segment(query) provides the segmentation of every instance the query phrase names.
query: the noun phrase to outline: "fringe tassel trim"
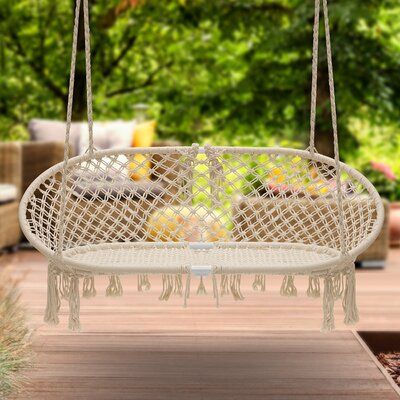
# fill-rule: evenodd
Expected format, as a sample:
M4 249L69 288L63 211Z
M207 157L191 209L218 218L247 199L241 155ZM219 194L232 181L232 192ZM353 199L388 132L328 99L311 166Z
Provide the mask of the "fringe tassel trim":
M330 276L324 278L324 284L323 307L323 319L322 332L329 332L335 329L334 314L334 302L335 298L334 285L334 278Z
M260 291L264 292L266 288L266 278L265 274L256 274L254 278L253 284L252 287L254 291Z
M176 274L174 280L174 285L173 294L177 295L182 296L183 290L182 274Z
M151 289L151 284L149 278L147 274L138 274L137 279L137 288L139 292L148 291Z
M90 298L95 297L97 293L95 287L94 276L89 276L91 277L84 277L83 282L83 287L82 296L85 298Z
M186 280L186 284L184 296L184 308L188 307L187 306L187 301L190 296L190 288L191 274L189 271L187 274Z
M175 294L176 295L182 296L183 292L183 289L182 274L178 273L180 274L163 274L162 277L162 281L163 287L162 292L159 297L159 301L160 300L166 301L170 299L171 295Z
M235 301L244 299L243 293L242 295L241 291L241 274L231 274L229 282L230 286L230 290Z
M234 299L237 300L241 300L245 299L241 291L241 274L221 274L220 289L220 295L222 296L227 295L231 293Z
M207 293L204 283L203 279L203 275L202 277L201 275L199 284L196 295L206 295Z
M120 279L117 275L113 275L109 277L109 284L106 290L106 296L111 297L115 297L122 296L123 294L123 290L122 285Z
M79 317L80 313L80 306L79 283L79 278L75 276L70 278L70 286L69 307L70 311L69 316L69 329L75 331L79 331L81 327L80 325L80 321Z
M221 296L227 295L230 293L229 286L229 278L227 274L221 274L221 278L220 285Z
M342 297L343 292L344 288L344 281L343 274L340 272L336 274L333 279L333 287L335 300L336 300Z
M174 282L173 275L167 274L163 274L162 277L162 281L163 287L161 295L159 296L159 300L163 300L165 301L169 300L169 299L172 294L174 290Z
M311 276L309 278L309 283L308 288L306 293L308 297L315 298L321 297L320 296L320 281L319 277L315 277Z
M281 286L280 293L282 296L293 297L297 296L297 290L294 284L294 277L291 275L285 275Z
M56 325L59 323L59 319L58 315L61 304L61 301L59 291L59 285L58 281L60 277L55 270L53 266L49 263L48 270L48 279L47 298L47 302L44 319L45 322L51 325Z
M62 299L69 299L70 291L70 281L71 279L69 275L65 273L62 273L59 280L59 292L61 296Z
M346 275L346 282L342 301L342 305L345 313L344 323L347 325L351 325L357 323L359 320L359 315L357 306L356 301L356 290L355 269L353 265L349 270Z
M216 307L219 307L219 296L218 289L217 278L215 273L212 274L213 292L213 296L216 302Z

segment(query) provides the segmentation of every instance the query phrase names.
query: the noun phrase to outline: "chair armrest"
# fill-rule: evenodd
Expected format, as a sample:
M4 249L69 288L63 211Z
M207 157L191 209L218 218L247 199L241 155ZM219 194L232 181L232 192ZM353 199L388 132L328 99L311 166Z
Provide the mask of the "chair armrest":
M180 146L182 145L179 141L175 140L156 140L152 145L152 147L165 147Z
M61 142L31 142L33 141L23 143L22 148L22 188L24 192L32 182L43 172L54 165L62 161L64 156L64 144Z
M0 183L6 183L15 185L18 189L20 195L21 195L22 183L22 157L21 144L18 142L0 142Z
M371 245L370 247L357 257L357 261L382 261L387 259L389 251L390 244L389 235L390 230L389 225L390 203L387 200L383 199L384 210L385 214L382 229L375 241Z

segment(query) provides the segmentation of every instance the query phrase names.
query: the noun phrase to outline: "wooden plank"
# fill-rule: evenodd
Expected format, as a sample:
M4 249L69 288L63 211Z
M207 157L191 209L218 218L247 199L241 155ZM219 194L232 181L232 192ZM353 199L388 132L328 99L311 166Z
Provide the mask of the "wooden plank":
M358 332L354 331L353 332L353 333L356 339L357 339L364 350L369 356L370 358L381 372L393 389L397 394L400 398L400 388L386 369L379 361L375 356L367 344L362 338Z
M300 293L297 299L283 298L278 295L281 280L277 277L268 278L267 293L261 294L245 290L246 300L240 303L223 297L221 309L214 308L213 298L191 296L189 308L182 309L182 298L174 298L171 303L162 303L156 300L162 284L159 278L152 279L153 291L141 295L136 292L136 277L123 277L125 295L121 298L106 298L103 294L108 283L105 277L95 283L99 294L95 299L82 301L82 321L84 329L80 334L67 331L68 308L64 300L61 310L61 324L57 327L47 327L42 321L46 295L46 263L40 254L30 251L24 251L7 257L7 263L13 266L15 276L24 276L21 285L24 299L31 314L32 326L36 329L34 348L37 354L35 368L29 371L30 385L25 393L18 399L45 400L102 400L215 399L334 400L339 399L390 400L399 398L380 370L351 332L343 329L341 304L336 305L338 331L331 334L319 333L321 310L320 300L311 300L304 296L307 283L304 279L295 281ZM395 280L400 278L400 251L391 253L391 261L387 270L358 272L358 297L363 329L400 329L400 290ZM245 278L245 286L251 287L251 278Z
M316 332L267 332L258 336L235 335L230 337L218 336L128 335L87 334L50 336L44 335L38 336L35 342L35 348L38 353L35 369L29 373L32 384L27 398L32 399L171 399L201 399L205 398L228 399L338 399L398 399L397 395L384 378L381 372L371 360L351 332L339 332L327 335Z

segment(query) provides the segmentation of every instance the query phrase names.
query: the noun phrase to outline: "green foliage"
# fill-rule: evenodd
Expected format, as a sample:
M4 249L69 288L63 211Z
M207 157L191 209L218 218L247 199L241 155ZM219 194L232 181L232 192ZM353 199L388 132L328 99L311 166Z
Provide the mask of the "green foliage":
M393 173L388 165L381 163L373 163L369 163L362 168L364 175L367 176L370 181L375 187L380 195L385 198L391 201L396 201L400 200L400 181Z
M143 102L151 105L153 116L158 119L159 135L166 138L174 137L185 143L211 141L217 144L278 145L284 142L304 147L309 129L313 0L223 0L212 2L204 0L173 0L169 1L143 0L135 6L123 8L130 2L118 0L92 0L91 13L93 68L94 114L97 119L133 118L133 104ZM357 147L364 147L363 138L354 127L354 121L366 121L372 127L387 126L398 136L400 116L400 82L398 75L400 64L400 6L396 0L331 0L330 11L341 145L345 158L352 159ZM73 0L14 1L0 0L0 114L13 123L26 123L31 117L64 118L68 77L73 11ZM325 51L322 24L321 31L317 144L320 151L328 154L332 152ZM83 70L83 55L81 51L78 61L75 118L82 118L85 110Z
M0 141L24 141L29 139L29 133L27 129L24 125L20 124L11 125L12 122L10 120L0 117Z
M393 125L373 125L369 120L363 120L355 119L351 121L352 131L356 139L361 145L353 148L351 152L348 152L348 161L358 169L364 170L366 165L379 161L385 163L391 167L396 175L400 176L400 159L395 155L400 154L400 138L399 129Z

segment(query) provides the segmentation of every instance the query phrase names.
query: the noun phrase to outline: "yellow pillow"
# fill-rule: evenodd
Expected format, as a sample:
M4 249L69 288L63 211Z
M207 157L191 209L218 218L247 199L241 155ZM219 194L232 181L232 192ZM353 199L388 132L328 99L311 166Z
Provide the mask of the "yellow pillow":
M149 147L152 145L155 133L156 121L152 120L153 121L147 121L137 124L134 129L132 145L134 147Z
M219 216L205 209L193 209L193 207L183 207L170 205L155 211L149 218L147 228L148 236L151 241L172 242L188 241L193 242L201 241L212 242L222 240L226 241L229 234Z
M156 121L152 121L147 121L136 125L135 129L134 129L132 145L134 147L151 147L155 135ZM132 157L132 161L130 164L131 174L131 178L135 181L149 178L150 162L145 155L141 154L137 154Z

